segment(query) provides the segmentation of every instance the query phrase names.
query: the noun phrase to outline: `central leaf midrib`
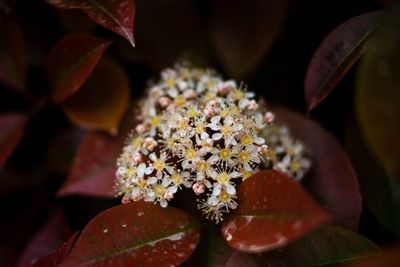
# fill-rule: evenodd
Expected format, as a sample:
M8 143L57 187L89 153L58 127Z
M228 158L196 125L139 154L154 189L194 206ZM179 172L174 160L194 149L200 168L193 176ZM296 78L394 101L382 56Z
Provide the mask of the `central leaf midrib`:
M149 245L149 243L156 243L163 240L168 239L168 238L177 234L182 233L188 232L200 226L196 223L183 228L179 229L179 231L170 232L168 233L164 236L159 237L153 240L147 240L140 243L134 246L126 248L104 256L95 258L91 260L83 261L78 264L81 264L86 265L86 264L98 262L113 258L118 256L122 254L130 252L130 251L138 249L147 245Z

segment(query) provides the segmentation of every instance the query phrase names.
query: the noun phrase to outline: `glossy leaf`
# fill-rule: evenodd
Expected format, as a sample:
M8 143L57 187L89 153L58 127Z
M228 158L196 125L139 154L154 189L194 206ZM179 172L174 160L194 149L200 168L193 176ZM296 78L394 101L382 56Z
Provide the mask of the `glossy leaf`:
M58 248L47 255L37 260L33 266L31 267L56 267L67 257L76 241L76 240L78 236L78 232L74 234L65 242L65 243Z
M110 59L103 58L98 64L89 78L79 91L63 103L62 107L67 116L76 124L82 127L91 129L106 130L112 133L116 133L120 122L126 111L130 101L129 96L129 80L126 74L120 65Z
M134 0L116 0L112 1L108 0L46 0L53 6L64 9L80 9L86 13L89 17L102 26L119 34L125 38L134 46L133 28L134 24L135 8L135 4Z
M27 57L23 34L21 27L17 19L11 15L3 18L0 22L0 82L2 82L6 85L18 91L23 91L25 87L27 72Z
M26 116L22 114L16 113L8 113L0 115L0 167L4 166L10 156L20 141L25 131L27 120Z
M70 173L65 182L57 194L60 198L61 197L73 194L104 197L111 197L115 194L113 189L116 169L116 160L123 146L124 136L112 137L99 133L92 132L87 133L79 147L72 167Z
M163 208L152 203L144 202L135 202L117 206L103 212L96 217L85 227L68 257L61 263L60 267L99 266L165 266L178 265L186 260L193 252L199 241L199 224L185 213L173 207Z
M400 43L400 11L396 9L382 26L380 30L368 45L368 51L362 61L357 78L357 88L356 101L357 117L360 124L361 131L374 156L381 162L388 173L400 183L400 142L399 138L400 132L400 128L399 124L400 118L400 80L399 76L400 68L400 53L399 49Z
M44 225L33 237L29 242L23 252L19 260L17 267L22 267L31 266L40 258L46 255L55 249L65 241L72 233L72 232L63 215L60 211L54 211L50 216L48 220Z
M323 41L315 52L312 58L306 74L304 86L305 86L305 97L308 108L310 110L316 107L334 88L365 51L365 43L381 21L382 12L378 11L361 15L348 20L333 30Z
M65 100L79 90L88 78L92 72L110 42L104 39L94 37L85 35L69 35L61 39L55 44L50 53L47 64L47 70L50 82L53 88L53 101L59 103Z
M348 125L347 134L346 147L357 171L359 178L360 186L363 196L363 201L381 224L389 230L400 235L400 186L384 169L377 161L375 157L371 153L362 136L357 126L357 122L351 121Z
M235 78L242 78L254 70L261 61L272 45L279 33L285 21L289 2L288 0L275 1L271 0L261 0L249 1L241 0L235 1L223 0L215 1L211 16L211 32L212 42L222 65L229 74Z
M263 266L276 267L308 267L337 266L337 264L355 260L364 257L378 254L380 251L376 245L364 237L354 232L342 228L331 226L322 226L284 248L279 250L256 255L237 252L230 258L225 267L235 267L244 266L259 267Z
M329 220L329 215L322 210L318 205L302 188L300 184L296 182L291 178L280 172L271 170L264 170L253 175L244 181L238 188L238 207L222 226L222 232L225 239L233 248L242 252L259 253L285 246L289 242L303 235Z
M177 62L189 59L192 63L201 65L207 63L209 59L208 49L206 41L206 34L197 10L192 1L182 0L155 0L151 1L137 1L137 9L141 11L136 16L136 24L135 29L137 42L137 46L135 50L122 48L119 52L124 53L124 57L130 57L134 60L142 60L151 67L158 70L171 66Z
M274 111L276 113L277 119L287 124L290 128L293 135L303 142L310 151L313 161L313 166L309 175L303 182L303 184L334 218L334 223L355 230L359 227L358 226L362 205L358 182L355 172L349 159L336 139L328 132L315 122L301 115L283 108L275 108Z

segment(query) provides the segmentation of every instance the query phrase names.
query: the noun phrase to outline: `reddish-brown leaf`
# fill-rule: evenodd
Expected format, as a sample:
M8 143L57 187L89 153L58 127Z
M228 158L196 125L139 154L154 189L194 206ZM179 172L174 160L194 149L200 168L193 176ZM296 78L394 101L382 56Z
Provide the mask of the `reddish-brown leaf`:
M234 78L241 78L253 71L262 60L264 56L270 48L281 29L285 20L289 4L289 0L282 0L278 1L270 0L255 0L251 1L239 0L235 1L225 0L214 1L214 6L211 17L211 30L212 42L218 54L219 59L227 72Z
M53 101L59 103L71 96L83 85L90 75L110 42L104 39L94 37L85 35L76 34L72 35L69 35L61 39L55 44L50 53L47 64L47 70L50 82L53 88Z
M383 267L381 266L388 267L398 267L400 264L400 248L396 247L389 250L379 255L374 257L370 257L348 265L345 266L349 267Z
M222 232L225 239L232 247L240 251L254 253L263 252L284 246L289 242L301 236L329 220L329 215L322 210L302 188L301 185L296 182L291 178L280 172L271 170L265 170L257 173L248 178L239 186L238 193L239 206L232 215L222 226Z
M124 138L123 136L113 137L100 133L90 132L84 138L78 149L71 171L67 179L59 191L57 195L61 197L73 194L106 197L110 197L114 195L113 189L116 167L116 160L122 148Z
M34 265L31 267L56 267L67 257L75 243L77 238L79 234L80 233L76 232L62 245L58 248L47 255L43 257L36 261Z
M253 267L265 266L272 267L301 267L342 266L341 263L352 261L360 258L378 254L381 250L376 245L366 238L356 233L340 227L325 225L313 231L282 249L259 254L250 254L235 252L230 258L224 267L242 267L240 266Z
M310 64L308 68L304 84L305 88L305 97L309 110L314 108L328 95L360 57L365 50L364 45L365 42L380 22L381 12L377 11L361 15L350 19L333 30L323 41L312 57Z
M69 9L81 9L92 19L97 23L119 34L125 38L134 46L134 39L133 34L134 28L135 6L134 0L112 0L114 1L106 0L47 0L47 2L58 8Z
M194 219L183 212L173 207L163 208L152 203L144 202L135 202L117 206L107 210L96 217L85 227L68 257L61 263L60 267L100 266L104 267L109 266L177 266L186 260L192 253L198 244L200 235L199 230L199 225Z
M54 211L50 216L48 220L44 226L37 232L29 242L22 254L19 260L17 267L22 267L31 266L40 258L46 255L55 249L62 244L70 235L71 237L72 232L63 215L60 211Z
M0 167L4 165L20 141L25 131L27 120L26 116L22 114L16 113L8 113L0 115Z
M12 88L19 91L24 91L26 80L27 64L26 51L22 30L18 21L14 16L8 16L3 18L0 22L0 81Z
M313 165L309 176L303 182L304 185L311 193L324 207L329 213L333 215L334 223L354 230L357 229L361 212L362 204L357 177L353 167L349 159L336 139L328 132L315 122L307 118L302 115L283 108L273 108L278 120L287 124L295 137L300 139L309 148L313 161Z
M63 103L62 108L71 121L82 127L91 129L106 130L112 133L116 133L120 122L127 109L129 102L129 80L125 72L122 67L112 60L104 57L98 64L86 82L79 91Z

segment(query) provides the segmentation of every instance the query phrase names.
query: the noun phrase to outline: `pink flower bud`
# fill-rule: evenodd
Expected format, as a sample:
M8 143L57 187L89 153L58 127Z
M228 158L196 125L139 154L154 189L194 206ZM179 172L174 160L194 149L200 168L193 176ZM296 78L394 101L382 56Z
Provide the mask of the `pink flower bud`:
M268 145L264 145L266 144L262 145L262 146L258 148L258 151L261 155L266 156L268 155L269 149Z
M196 182L198 183L195 183L192 187L193 190L196 195L200 195L200 194L204 193L205 187L203 183Z
M196 91L195 91L191 89L192 90L185 90L183 94L184 97L190 99L195 98L197 95Z
M162 108L164 108L168 106L168 104L169 106L171 102L170 98L163 96L165 97L161 97L158 101L158 102Z
M249 101L249 102L247 106L247 109L250 110L256 110L258 107L258 103L257 105L256 101L253 100Z
M273 123L273 122L275 118L275 117L274 113L270 112L266 112L264 116L265 120L266 123L269 124Z
M163 197L168 201L169 201L175 196L169 191L167 191L165 192Z
M138 124L135 129L137 130L135 131L139 134L143 134L146 130L147 131L148 128L147 125L143 124Z
M143 161L143 157L141 153L137 152L135 154L134 152L133 159L135 163L141 163Z
M128 195L124 195L124 196L121 201L124 205L125 204L132 202Z

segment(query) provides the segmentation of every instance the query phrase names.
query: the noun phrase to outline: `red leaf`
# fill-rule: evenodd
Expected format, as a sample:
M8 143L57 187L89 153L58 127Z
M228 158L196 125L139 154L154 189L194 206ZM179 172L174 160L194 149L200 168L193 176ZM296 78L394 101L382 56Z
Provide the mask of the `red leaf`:
M133 128L135 124L134 119L135 117L133 112L128 112L119 130L118 135L112 136L100 133L92 132L87 133L80 145L69 175L67 179L57 194L60 197L75 194L102 197L111 197L115 194L113 189L115 176L117 158L121 152L128 132Z
M62 105L63 110L68 117L76 124L85 128L100 130L106 130L112 133L116 133L119 124L126 111L130 100L129 95L129 80L125 72L122 67L112 60L104 57L98 64L89 78L80 90L66 101Z
M54 102L59 103L65 100L76 92L84 83L90 75L110 42L106 40L90 36L75 34L77 35L68 35L57 42L54 46L49 56L47 64L47 69L50 81L53 88L53 98Z
M329 216L313 201L297 182L284 174L273 170L265 170L257 173L248 178L239 186L238 193L239 206L232 215L222 226L222 232L225 239L232 247L240 251L254 253L263 252L284 246L289 242L301 236L329 220Z
M55 249L70 236L72 232L63 215L60 211L56 211L50 215L50 217L46 223L33 237L29 242L22 254L19 260L17 267L21 267L32 266L32 264L36 262L36 260L46 255L50 252Z
M114 195L113 187L114 183L116 167L116 160L122 148L124 137L120 136L117 138L108 136L104 134L91 132L85 136L79 148L69 175L66 181L58 192L57 195L61 197L73 194L78 194L103 197L110 197Z
M334 88L365 51L364 44L379 23L382 13L379 11L361 15L348 20L333 30L323 41L314 54L308 68L304 84L305 88L305 97L307 104L309 110L315 108Z
M18 113L8 113L0 115L0 167L4 165L20 141L25 131L27 120L26 116Z
M280 120L289 126L293 135L301 140L309 149L312 155L313 161L313 166L309 177L302 182L308 190L324 207L334 218L334 223L355 230L357 229L361 212L362 204L357 177L352 165L349 159L336 139L328 132L315 122L301 115L282 108L275 108L274 111L278 120Z
M271 47L282 27L285 21L289 4L289 0L282 0L278 1L270 0L256 0L252 1L238 0L235 1L225 0L214 1L214 7L211 16L211 32L212 40L221 62L224 67L233 78L241 78L253 71L262 60L264 56Z
M36 261L33 267L56 267L67 257L76 241L77 238L79 233L77 232L76 232L61 246L44 257L43 257Z
M350 267L383 267L381 266L390 267L398 267L400 263L400 248L396 247L384 252L379 255L374 257L370 257L366 259L361 260L349 265L346 266Z
M107 210L96 217L86 226L68 257L61 263L60 267L99 266L176 266L185 261L193 252L199 241L199 224L185 213L173 207L162 208L152 203L144 202L136 202L117 206Z
M9 16L3 18L0 24L0 82L4 83L8 86L19 91L23 91L25 87L26 79L27 65L26 50L22 31L19 22L15 17Z
M250 254L235 252L226 263L225 267L253 266L284 267L299 267L336 266L340 266L344 263L365 257L369 257L380 252L379 247L364 237L356 233L340 227L324 225L301 238L293 242L284 248L259 254Z
M135 10L135 5L134 0L116 0L112 1L108 0L46 0L55 7L66 9L81 9L92 19L97 23L119 34L125 38L134 46L134 40L133 33Z

